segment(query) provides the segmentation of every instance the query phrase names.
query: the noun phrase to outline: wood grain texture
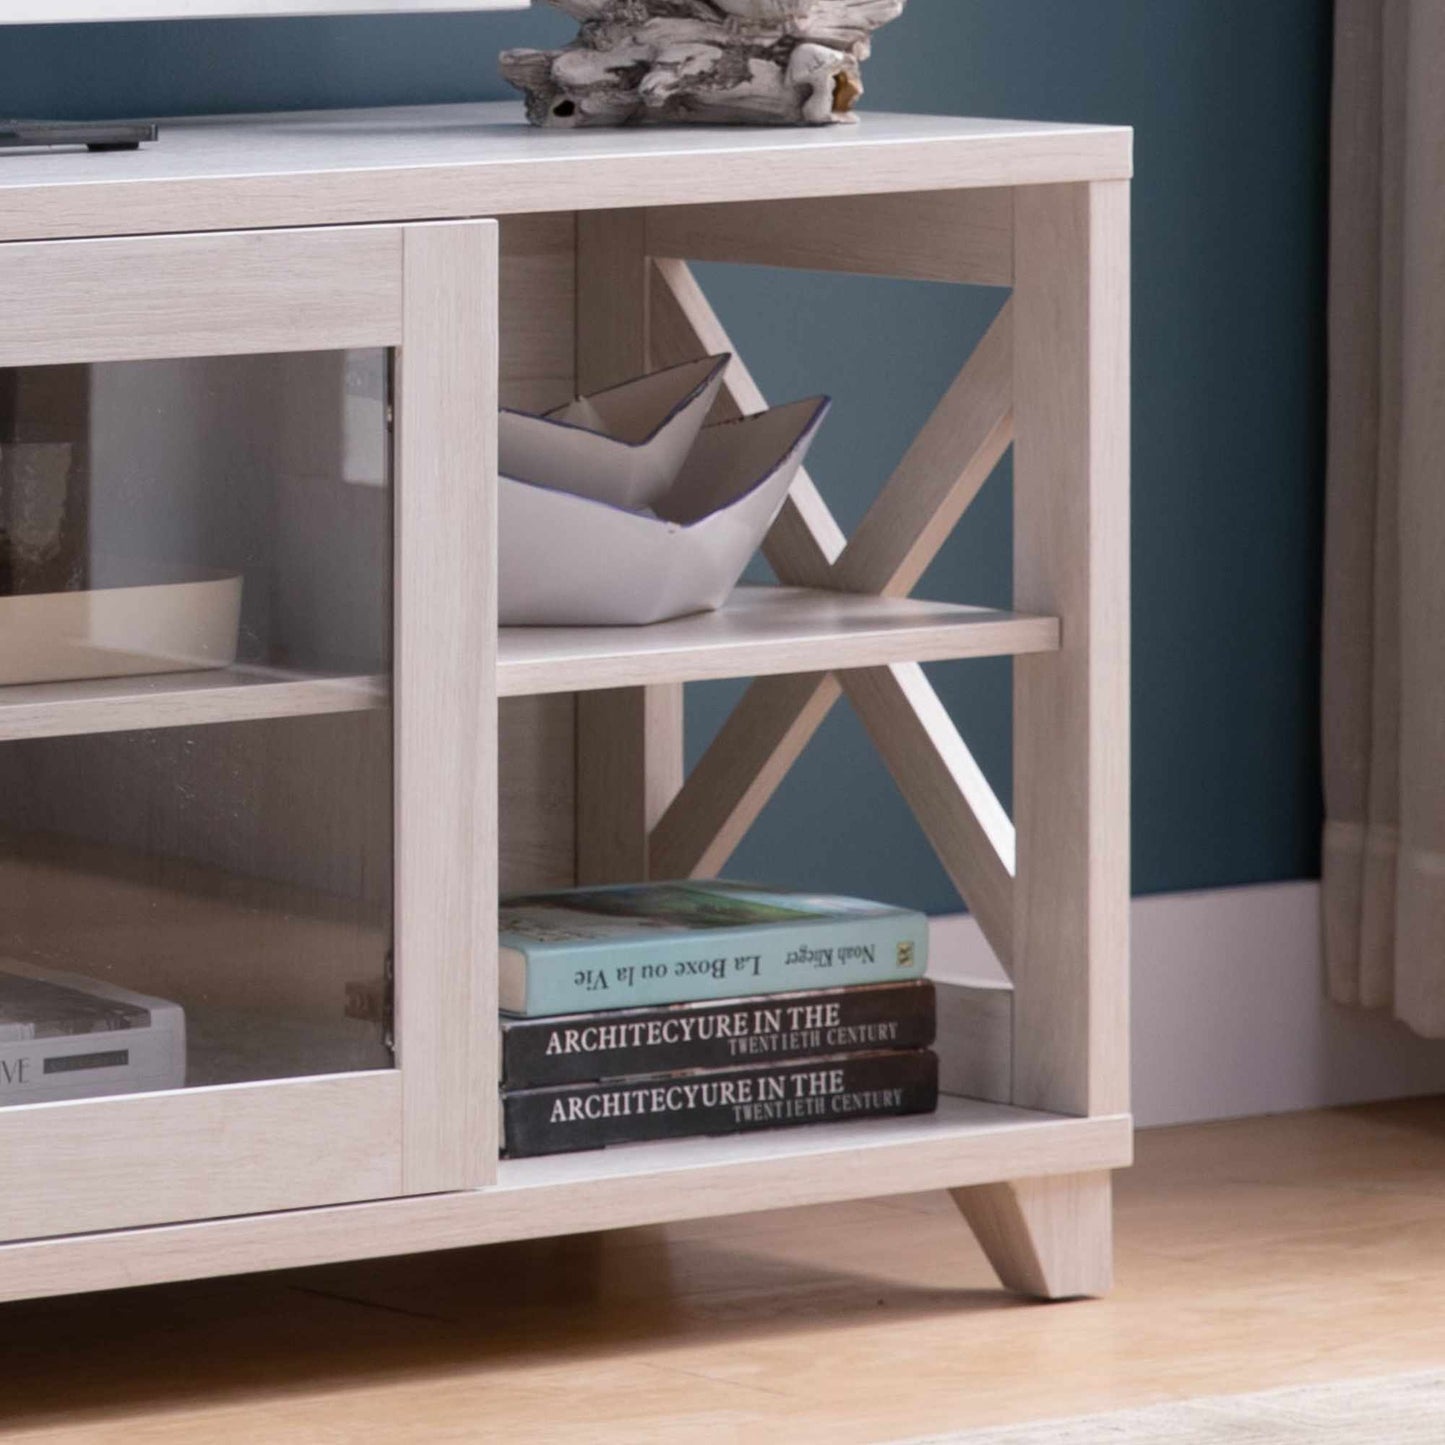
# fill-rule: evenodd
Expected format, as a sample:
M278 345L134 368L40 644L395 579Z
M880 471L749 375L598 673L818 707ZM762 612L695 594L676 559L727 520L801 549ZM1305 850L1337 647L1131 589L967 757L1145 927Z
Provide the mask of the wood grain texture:
M759 679L747 689L651 833L652 875L659 878L718 877L841 694L841 685L832 673L793 673Z
M405 244L405 334L398 358L396 544L396 709L397 813L396 888L397 1058L404 1088L404 1188L415 1193L475 1186L491 1179L498 1147L497 1111L488 1107L489 1082L497 1078L497 812L496 573L488 563L495 550L498 228L491 221L408 227Z
M1015 845L1014 826L918 664L895 665L839 674L844 690L928 839L1000 961L1009 968L1014 952L1013 877Z
M500 335L501 357L500 399L503 406L540 412L572 400L576 390L576 218L570 211L552 214L508 216L500 220Z
M579 883L629 882L648 878L650 832L682 785L684 710L680 680L659 672L617 670L600 684L609 691L580 693L577 705L577 876ZM577 216L577 391L586 395L648 372L652 365L649 316L651 303L645 212L635 209ZM563 648L596 645L579 630L568 630L574 642L562 638ZM580 671L560 684L574 690L587 685ZM621 629L613 634L619 644L622 632L636 634L639 629ZM529 636L524 631L511 645L525 645Z
M386 346L400 340L401 230L395 227L361 228L10 245L0 252L0 311L7 320L0 337L0 367Z
M843 590L899 597L911 594L1013 441L1013 389L1012 302L1003 308L843 550L833 568L828 584Z
M1112 1176L1108 1171L1020 1180L953 1190L953 1196L1006 1289L1044 1300L1066 1300L1107 1294L1113 1284L1112 1218Z
M649 837L678 791L684 774L680 742L684 723L682 685L671 683L660 686L636 686L582 693L578 696L577 751L577 878L580 885L635 882L649 877Z
M240 666L213 671L14 686L0 690L0 741L88 734L372 710L389 706L390 688L386 677L311 675L261 667Z
M507 216L500 221L500 402L505 406L541 412L571 400L576 393L576 217L570 210L555 213ZM571 886L576 880L576 708L570 696L558 695L505 699L500 710L500 886L503 894Z
M577 270L576 357L578 394L586 395L637 377L649 369L649 295L645 211L630 209L596 214L582 212L576 216L576 266Z
M1000 965L991 970L973 965L954 952L948 934L966 928L972 921L956 915L956 931L935 922L932 931L929 977L935 985L940 1089L943 1094L1006 1103L1012 1095L1013 993Z
M503 696L787 673L819 668L860 668L895 661L933 661L1053 650L1058 644L1057 620L950 604L800 588L740 587L723 609L645 627L505 628L500 635L499 670Z
M5 1109L0 1116L0 1145L5 1161L5 1188L0 1203L0 1238L11 1240L149 1225L176 1219L196 1220L395 1195L401 1190L401 1079L393 1072L257 1084Z
M518 103L491 104L166 121L163 143L124 156L44 155L7 157L0 183L0 240L346 224L513 214L1009 186L1127 177L1132 171L1132 132L1122 127L867 114L859 125L816 130L788 128L589 131L539 135L526 126Z
M658 207L648 212L648 248L655 257L771 266L941 282L1008 286L1013 275L1012 190L982 190L926 191L882 197L855 196L718 205Z
M569 694L503 699L500 706L499 789L500 890L503 895L573 886L576 866L575 701Z
M1132 1132L1127 1119L1061 1119L973 1101L944 1100L937 1115L658 1144L502 1164L496 1186L485 1190L57 1241L0 1246L0 1300L262 1269L416 1252L593 1230L604 1222L612 1228L876 1196L880 1188L901 1193L993 1180L1000 1172L1019 1179L1123 1167L1132 1156Z
M1129 819L1129 198L1126 184L1041 188L1019 192L1016 208L1015 387L1015 592L1017 606L1047 610L1063 619L1063 650L1044 664L1022 659L1015 667L1014 805L1018 839L1013 970L1016 994L1015 1102L1077 1113L1122 1111L1128 1101Z

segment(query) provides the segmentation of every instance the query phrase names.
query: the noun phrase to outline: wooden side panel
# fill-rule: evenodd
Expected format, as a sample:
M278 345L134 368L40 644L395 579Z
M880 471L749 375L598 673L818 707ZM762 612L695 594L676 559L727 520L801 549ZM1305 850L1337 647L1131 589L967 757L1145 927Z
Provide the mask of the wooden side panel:
M716 205L673 206L648 212L648 247L658 257L742 263L933 281L1007 286L1013 278L1012 193L1009 189L977 189Z
M1017 606L1061 617L1062 651L1047 658L1021 658L1015 665L1015 820L1018 838L1013 975L1016 988L1015 1103L1075 1114L1125 1112L1129 1095L1127 992L1129 959L1129 194L1126 182L1021 189L1016 210L1015 375L1015 566Z
M577 700L577 876L584 884L635 881L648 877L650 831L683 784L683 696L680 684L583 694ZM646 213L640 210L580 214L577 219L577 390L585 394L644 373L649 367L649 265L646 249Z
M572 885L576 877L576 704L570 695L504 698L500 711L502 764L500 785L501 887L504 894ZM570 212L505 217L501 221L501 363L500 404L537 412L565 403L575 395L577 376L576 335L576 217Z
M500 706L500 891L505 894L572 886L576 870L575 768L576 708L572 695L557 695L502 699Z
M649 877L649 838L682 784L683 687L678 683L580 693L578 697L578 798L577 817L579 882L588 883L621 883Z
M488 1082L498 1078L496 1015L497 797L496 573L490 563L496 548L497 228L493 222L408 227L405 244L403 342L398 359L395 720L397 747L397 1059L404 1087L404 1189L417 1193L474 1186L492 1178L498 1148L496 1108L489 1107Z
M500 220L501 291L500 302L501 354L500 404L525 410L546 410L572 399L576 380L576 341L574 323L576 296L576 222L572 212L511 216Z

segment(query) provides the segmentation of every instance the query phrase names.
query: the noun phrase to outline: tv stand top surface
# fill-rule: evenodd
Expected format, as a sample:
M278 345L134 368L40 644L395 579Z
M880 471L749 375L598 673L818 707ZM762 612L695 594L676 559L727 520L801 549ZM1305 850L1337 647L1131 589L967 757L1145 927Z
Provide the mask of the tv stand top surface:
M165 122L164 143L126 154L19 153L0 155L0 241L488 216L522 213L1125 179L1132 173L1132 132L1126 127L864 113L859 124L816 128L640 128L555 131L527 127L519 103L506 103L188 119Z

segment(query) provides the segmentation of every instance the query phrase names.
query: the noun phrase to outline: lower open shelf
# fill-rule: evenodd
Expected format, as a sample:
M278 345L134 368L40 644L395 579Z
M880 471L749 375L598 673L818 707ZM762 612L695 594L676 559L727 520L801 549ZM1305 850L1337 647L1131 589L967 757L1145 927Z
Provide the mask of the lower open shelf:
M1125 1168L1133 1158L1129 1116L1075 1118L947 1097L933 1116L804 1127L748 1136L669 1142L525 1161L502 1161L496 1185L478 1190L0 1245L0 1300L214 1276L245 1270L287 1268L625 1227L1051 1175Z
M575 1215L579 1202L589 1211L604 1200L609 1227L931 1189L1035 1175L1123 1167L1131 1161L1132 1139L1128 1117L1075 1118L945 1095L936 1114L817 1125L740 1135L659 1142L500 1163L495 1193L517 1197L537 1235L596 1227Z

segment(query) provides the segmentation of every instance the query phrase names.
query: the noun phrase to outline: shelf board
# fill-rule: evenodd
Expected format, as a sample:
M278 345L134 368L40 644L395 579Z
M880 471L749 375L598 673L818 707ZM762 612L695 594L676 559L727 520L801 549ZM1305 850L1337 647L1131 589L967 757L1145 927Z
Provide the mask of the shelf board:
M595 127L541 132L527 125L519 101L382 109L163 120L159 142L133 153L92 157L56 153L12 156L0 174L0 240L381 223L408 216L433 220L526 213L936 190L1124 179L1132 173L1132 134L1128 127L865 112L859 124L820 127L748 126ZM41 9L52 0L25 0Z
M503 628L499 645L499 690L504 697L727 678L853 669L905 662L923 662L1052 651L1060 646L1058 619L908 599L895 599L810 589L743 587L722 610L645 627Z
M0 687L0 742L31 738L54 737L364 711L389 705L389 686L386 677L307 674L260 667L238 666L225 669Z
M499 691L504 697L652 684L1041 652L1058 649L1058 620L947 604L810 590L742 587L723 610L648 627L502 628L499 646ZM0 741L363 711L389 705L389 682L382 676L309 674L240 665L227 669L0 687Z
M625 1227L1018 1179L1123 1168L1132 1161L1132 1127L1127 1115L1077 1119L959 1098L944 1098L936 1115L805 1127L734 1137L679 1141L530 1160L502 1161L497 1184L479 1191L405 1198L0 1246L0 1300L228 1274L243 1257L248 1269L285 1268Z
M772 1130L733 1136L679 1140L520 1160L501 1160L495 1193L516 1194L537 1235L587 1226L567 1217L581 1208L598 1209L609 1224L640 1223L877 1195L881 1185L890 1194L1035 1175L1123 1167L1131 1158L1131 1133L1128 1118L1073 1118L958 1097L942 1097L936 1114ZM636 1197L638 1189L656 1197Z

